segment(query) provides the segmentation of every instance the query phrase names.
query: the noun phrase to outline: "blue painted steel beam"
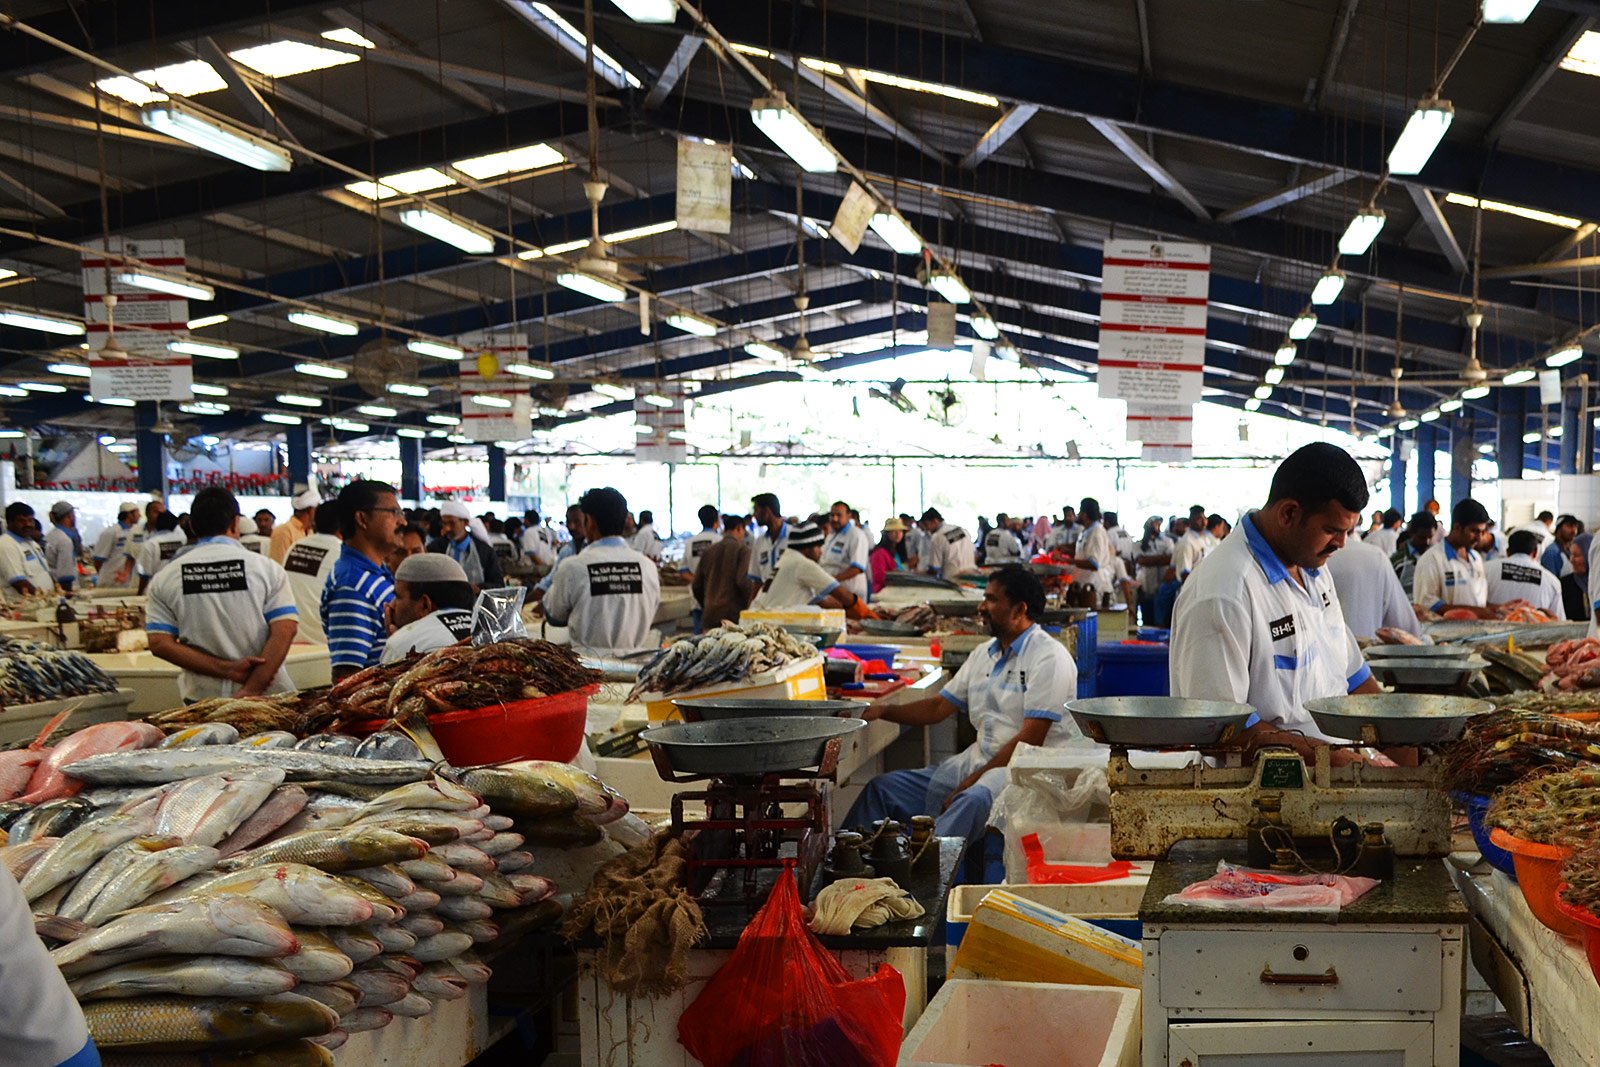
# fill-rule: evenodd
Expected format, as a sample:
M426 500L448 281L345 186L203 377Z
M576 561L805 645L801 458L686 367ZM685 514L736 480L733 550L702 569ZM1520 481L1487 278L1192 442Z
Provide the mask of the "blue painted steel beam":
M1425 423L1418 426L1415 434L1416 446L1416 511L1420 512L1428 500L1434 499L1436 475L1435 464L1438 445L1434 423Z
M1397 435L1390 438L1389 486L1390 500L1389 507L1400 512L1404 515L1409 515L1406 502L1406 498L1408 466L1403 454L1401 437Z

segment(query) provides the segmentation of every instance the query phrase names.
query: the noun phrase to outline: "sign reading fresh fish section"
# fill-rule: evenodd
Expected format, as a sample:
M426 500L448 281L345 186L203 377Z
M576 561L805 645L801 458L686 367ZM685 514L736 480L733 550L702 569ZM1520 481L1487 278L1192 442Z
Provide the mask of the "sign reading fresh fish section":
M1205 363L1210 247L1202 244L1110 239L1104 244L1099 349L1099 396L1149 404L1191 405L1200 401Z
M84 295L91 396L95 399L120 398L138 401L193 400L191 357L170 352L168 344L188 338L189 304L185 297L156 292L120 281L118 273L141 268L159 274L183 277L187 266L183 240L133 240L112 237L108 253L85 251L80 258ZM128 357L104 358L100 355L112 333L113 323L116 340ZM117 296L113 315L109 315L105 300L107 292ZM105 242L93 241L90 245L98 250Z

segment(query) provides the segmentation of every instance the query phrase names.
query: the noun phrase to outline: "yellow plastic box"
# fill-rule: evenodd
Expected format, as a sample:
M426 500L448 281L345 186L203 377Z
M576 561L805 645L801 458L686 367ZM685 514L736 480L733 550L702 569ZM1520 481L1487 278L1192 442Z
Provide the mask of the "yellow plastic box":
M1141 988L1143 957L1141 942L1107 932L1091 924L1001 889L989 892L978 905L956 955L950 975L955 978Z
M808 660L798 661L776 670L755 675L739 683L723 683L667 695L649 692L640 694L640 702L646 706L648 719L652 722L679 721L681 717L673 703L676 699L711 698L736 695L753 699L821 700L826 698L824 658L817 656Z

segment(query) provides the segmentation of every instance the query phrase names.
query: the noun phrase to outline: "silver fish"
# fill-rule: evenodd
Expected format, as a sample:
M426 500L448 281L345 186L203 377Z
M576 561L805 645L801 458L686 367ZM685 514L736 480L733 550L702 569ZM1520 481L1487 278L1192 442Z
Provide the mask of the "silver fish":
M509 832L497 832L491 839L478 846L483 852L492 857L497 857L521 847L525 842L525 837L519 833Z
M445 1001L459 999L467 994L468 982L456 971L444 963L435 963L427 966L424 970L413 982L413 991L435 1000Z
M62 839L58 838L44 838L0 847L0 860L14 879L22 880L33 867L47 858Z
M188 843L216 846L258 809L283 780L283 770L276 768L253 768L239 772L207 776L182 783L171 790L162 801L156 827L157 835L179 837Z
M351 974L348 980L363 993L362 1008L385 1007L409 994L410 980L403 975L379 968L368 967L358 969Z
M475 952L466 952L442 963L450 967L463 977L471 985L486 984L491 976L490 968L479 959Z
M137 837L147 836L152 830L153 820L147 815L114 815L84 824L67 834L45 859L32 867L21 881L21 890L31 903L58 886L80 876L113 849Z
M474 941L471 936L458 930L447 928L444 932L418 941L409 954L415 959L425 964L441 961L473 948Z
M251 847L275 834L306 806L308 797L304 788L296 784L287 784L276 787L269 797L231 833L216 846L224 858Z
M425 780L431 775L431 764L419 761L366 760L308 752L237 745L219 745L190 750L157 749L124 751L88 757L66 767L72 778L92 784L154 784L232 771L251 766L277 767L292 781L331 779L369 785L392 785Z
M99 861L75 883L71 891L58 909L58 915L64 918L80 920L86 915L94 900L105 887L134 861L147 855L150 849L150 843L134 840L119 846L111 851Z
M458 785L441 778L428 781L420 781L397 787L368 802L360 811L358 818L366 818L402 809L423 810L470 811L480 806L481 798Z
M478 896L495 908L513 908L521 906L523 902L521 893L505 876L495 873L483 877L484 885ZM547 885L543 879L538 879L540 886ZM538 876L528 876L518 875L518 877L536 878Z
M386 953L398 954L407 952L417 944L418 939L413 935L391 924L373 924L366 927L366 931L378 940Z
M340 1018L339 1028L351 1034L381 1029L393 1021L394 1015L383 1008L362 1006Z
M397 866L411 878L426 882L449 881L455 877L455 870L446 862L431 852L429 854L417 859L404 861Z
M409 896L397 899L393 902L406 912L427 911L440 905L442 899L438 893L419 887L417 891Z
M213 847L199 845L181 845L153 852L147 856L136 859L101 891L82 919L90 926L99 926L119 913L137 906L153 895L215 866L220 856Z
M230 745L238 742L240 738L239 730L228 723L212 722L189 727L167 736L157 747L164 749L181 749L194 748L212 745Z
M382 943L373 935L359 928L328 927L326 931L334 946L358 967L381 955L383 951ZM410 922L415 917L407 916L400 920L402 925Z
M429 855L442 860L458 872L482 875L494 872L497 867L495 860L480 848L464 842L458 842L431 848Z
M485 901L475 896L442 898L433 910L440 918L458 922L489 919L493 913L493 908Z
M390 1003L385 1006L394 1016L406 1018L419 1018L430 1014L432 1010L432 1002L424 996L418 993L412 992L398 1000Z
M304 926L342 926L359 924L373 920L375 905L352 886L317 869L293 862L257 867L218 876L187 890L183 895L204 899L242 895L270 906L290 922Z
M63 974L73 977L132 961L166 955L216 955L275 958L294 952L299 946L283 917L265 903L242 897L226 897L184 901L170 905L140 908L50 953Z
M287 749L296 747L297 738L294 734L286 731L269 731L244 738L238 743L247 747L277 749Z
M519 906L530 906L544 900L556 891L556 884L548 878L529 872L517 872L501 876L519 897Z
M509 874L521 871L533 864L535 856L529 851L519 850L499 855L496 859L498 873Z
M486 828L498 833L512 830L516 822L508 816L489 814L482 819Z
M347 872L349 876L361 879L392 900L402 898L416 892L417 886L398 864L358 869Z
M470 937L475 945L486 944L494 941L500 936L500 928L498 924L485 919L478 919L459 923L457 929Z
M308 997L331 1008L342 1017L359 1007L361 992L349 982L342 980L334 983L303 983L296 987L295 992L299 995Z
M396 924L402 929L420 939L433 936L444 931L445 925L442 919L433 914L420 913L407 915Z
M438 883L425 883L426 887L440 894L441 898L446 899L481 895L484 889L486 876L480 875L463 870L458 870L456 878L448 882Z
M298 979L277 961L220 956L191 956L163 958L125 964L77 978L69 983L78 1001L168 994L189 996L256 997L288 992L297 985Z
M318 931L306 928L296 928L295 935L301 946L298 952L285 957L280 961L285 968L298 979L305 982L322 983L341 980L349 975L355 967L351 958L342 953L328 937Z

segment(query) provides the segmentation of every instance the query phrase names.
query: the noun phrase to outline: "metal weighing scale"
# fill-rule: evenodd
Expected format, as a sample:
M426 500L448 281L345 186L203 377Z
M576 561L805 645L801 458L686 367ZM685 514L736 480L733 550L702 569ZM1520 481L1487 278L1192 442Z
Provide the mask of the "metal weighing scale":
M1352 739L1348 745L1319 747L1311 762L1289 748L1262 748L1248 764L1242 752L1228 746L1253 712L1245 705L1167 697L1098 698L1066 705L1085 734L1112 747L1108 769L1112 854L1119 859L1160 859L1179 841L1243 839L1251 842L1251 865L1382 874L1393 865L1393 856L1444 856L1450 849L1450 804L1437 779L1432 747L1457 737L1468 718L1491 710L1487 702L1458 697L1388 694L1326 698L1307 705L1322 732ZM1333 747L1380 746L1418 746L1419 767L1332 766ZM1192 750L1202 757L1190 766L1173 769L1138 769L1128 759L1131 750Z

